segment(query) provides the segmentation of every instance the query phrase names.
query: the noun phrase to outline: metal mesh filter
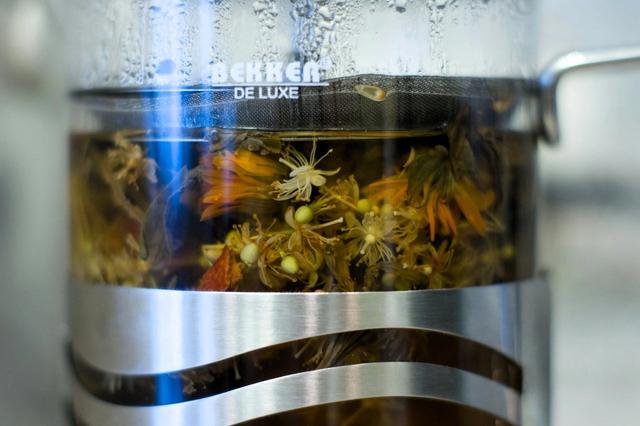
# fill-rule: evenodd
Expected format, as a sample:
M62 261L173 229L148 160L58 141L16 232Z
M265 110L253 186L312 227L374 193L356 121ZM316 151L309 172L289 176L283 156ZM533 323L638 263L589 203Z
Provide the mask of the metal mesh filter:
M377 75L361 75L352 77L330 80L326 87L299 87L299 99L269 99L235 100L232 88L215 88L202 86L160 90L155 89L89 90L75 93L75 98L86 104L99 116L103 128L153 128L172 127L195 128L210 127L249 128L269 130L331 129L348 130L387 130L426 129L440 127L456 113L462 103L506 102L527 93L531 88L526 80L440 77L393 77ZM356 88L361 85L378 87L384 94L384 100L377 101L362 95Z

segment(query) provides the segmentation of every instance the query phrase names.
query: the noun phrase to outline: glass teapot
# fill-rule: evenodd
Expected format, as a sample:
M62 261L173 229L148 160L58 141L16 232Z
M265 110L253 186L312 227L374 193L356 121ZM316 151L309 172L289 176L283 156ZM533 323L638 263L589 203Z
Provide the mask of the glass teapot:
M636 48L565 56L538 77L535 73L535 2L526 0L365 0L146 1L75 1L71 9L71 78L74 88L70 146L71 224L70 313L75 390L74 411L79 421L88 425L199 424L415 424L542 425L548 423L548 289L534 258L536 197L535 161L538 138L557 141L555 90L560 75L577 67L638 59Z

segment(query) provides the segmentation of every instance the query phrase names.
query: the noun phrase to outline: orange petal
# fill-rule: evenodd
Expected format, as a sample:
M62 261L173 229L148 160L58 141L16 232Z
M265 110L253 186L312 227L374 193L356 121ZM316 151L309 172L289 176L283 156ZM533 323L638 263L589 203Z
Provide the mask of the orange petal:
M376 203L380 201L384 201L396 205L403 201L406 196L408 188L408 179L404 176L389 176L369 184L362 192L373 202Z
M441 223L444 229L444 233L447 234L451 233L456 234L457 230L455 221L452 216L451 212L446 203L442 199L438 204L438 216Z
M235 207L235 205L228 205L214 204L209 206L202 212L201 217L201 221L204 221L220 215L226 212Z
M450 209L446 204L443 204L444 209L445 219L448 222L452 232L455 235L457 232L457 226Z
M486 225L481 215L480 210L466 190L460 185L456 185L453 194L457 204L465 217L475 230L482 235L486 230Z
M460 183L470 197L478 207L480 211L486 210L488 208L495 202L495 194L492 190L485 193L483 193L477 189L473 183L467 178L466 178Z
M447 235L449 234L451 230L450 231L449 223L447 222L443 208L444 203L441 200L438 204L437 209L437 216L439 221L442 228L442 234Z
M227 152L221 156L215 156L212 161L214 167L224 170L230 170L240 175L248 175L273 179L282 174L283 171L279 163L264 156L256 154L242 148L234 153Z
M426 207L428 222L429 224L430 240L433 241L435 240L436 227L435 214L435 204L438 196L435 191L429 196Z

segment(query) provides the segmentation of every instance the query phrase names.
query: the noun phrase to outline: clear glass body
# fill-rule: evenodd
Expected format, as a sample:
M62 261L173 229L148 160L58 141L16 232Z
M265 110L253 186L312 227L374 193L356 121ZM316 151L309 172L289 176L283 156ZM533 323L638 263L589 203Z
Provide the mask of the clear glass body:
M70 169L72 245L71 279L80 282L197 291L326 292L431 290L507 282L533 275L535 133L528 70L531 50L533 11L528 1L259 1L83 2L75 8L74 111ZM267 350L202 370L186 371L178 378L185 400L245 385L254 377L364 362L406 360L472 365L467 368L519 388L519 369L508 360L484 354L482 349L422 333L390 330L357 332L311 339ZM329 424L391 424L417 424L427 414L440 423L495 424L496 420L442 403L422 403L402 398L359 401L303 411L256 423ZM157 394L154 380L137 384L140 397Z

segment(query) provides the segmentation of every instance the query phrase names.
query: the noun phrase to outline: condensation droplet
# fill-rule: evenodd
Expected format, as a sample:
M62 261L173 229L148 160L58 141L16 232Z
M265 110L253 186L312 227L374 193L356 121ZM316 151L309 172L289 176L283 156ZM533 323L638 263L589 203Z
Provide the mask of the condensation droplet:
M396 11L400 13L404 13L406 10L408 1L406 0L387 0L387 4L389 8L393 8Z
M263 11L267 9L268 5L265 2L261 1L258 0L253 3L253 7L254 13L258 14Z
M406 11L407 1L408 0L395 0L395 10L402 13Z
M331 12L327 6L322 6L318 9L318 13L325 19L328 20L332 20L334 16L333 12L332 14Z
M275 34L274 29L276 27L279 14L278 7L278 2L275 0L255 0L252 4L253 11L258 19L260 31L260 37L256 43L256 50L254 56L254 60L261 62L269 62L275 60L278 56L278 49L277 44L273 42Z

